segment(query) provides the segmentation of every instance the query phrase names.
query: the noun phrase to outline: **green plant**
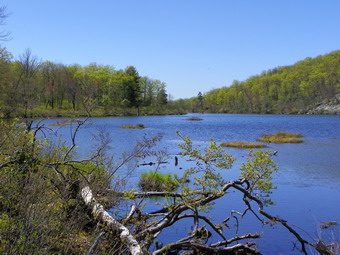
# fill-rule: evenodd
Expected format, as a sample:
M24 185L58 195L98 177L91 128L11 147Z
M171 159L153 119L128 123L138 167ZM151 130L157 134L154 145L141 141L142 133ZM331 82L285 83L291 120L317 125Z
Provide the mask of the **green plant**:
M248 180L249 185L248 189L251 194L259 198L265 205L269 204L273 204L273 202L270 198L270 195L275 188L271 182L273 173L278 171L278 167L271 159L272 153L269 151L256 151L250 150L247 158L247 162L242 164L241 169L241 177Z
M154 171L149 171L141 174L139 182L139 185L142 191L146 192L151 191L158 191L162 192L171 191L175 191L178 187L180 182L176 179L176 175L175 175L168 173L162 173Z

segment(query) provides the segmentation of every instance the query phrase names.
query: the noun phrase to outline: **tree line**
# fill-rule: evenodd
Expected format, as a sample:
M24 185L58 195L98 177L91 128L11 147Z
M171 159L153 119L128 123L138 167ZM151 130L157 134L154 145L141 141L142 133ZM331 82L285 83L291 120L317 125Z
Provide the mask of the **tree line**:
M122 70L117 70L113 67L108 65L101 65L94 63L85 66L77 65L66 65L49 61L42 62L28 49L13 62L11 53L4 48L0 48L0 87L1 91L0 102L0 111L3 117L22 116L27 117L39 113L57 112L61 110L76 112L85 112L88 116L92 113L102 115L116 115L133 113L137 115L142 107L148 111L153 108L159 108L168 103L168 95L166 91L166 84L159 80L150 78L146 76L140 76L135 66L129 66Z
M253 76L244 81L239 81L235 80L230 86L211 90L204 95L204 105L202 102L202 94L190 99L186 104L193 111L217 112L226 113L297 113L302 112L308 107L322 101L333 97L340 92L340 50L313 58L307 58L290 66L279 67L263 72L259 75Z

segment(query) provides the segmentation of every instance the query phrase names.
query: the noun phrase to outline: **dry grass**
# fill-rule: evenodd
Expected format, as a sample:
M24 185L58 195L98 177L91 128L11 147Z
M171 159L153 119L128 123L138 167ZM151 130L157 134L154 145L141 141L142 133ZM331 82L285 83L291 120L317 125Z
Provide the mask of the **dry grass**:
M130 124L126 124L128 125L123 125L118 128L129 129L143 129L147 128L145 125L141 124L132 125Z
M256 140L260 142L271 143L300 143L304 142L300 139L298 139L303 137L301 134L295 133L281 132L279 132L275 134L266 134L262 136L262 138Z
M49 124L52 126L66 126L71 124L72 123L79 123L83 121L76 119L68 119L70 120L65 120L60 122L58 121L54 123Z
M56 123L51 123L50 126L66 126L70 125L70 123L62 122L54 122Z
M225 142L221 144L221 146L226 147L245 148L265 148L266 146L267 145L257 143L247 142L238 141L234 141L232 142Z

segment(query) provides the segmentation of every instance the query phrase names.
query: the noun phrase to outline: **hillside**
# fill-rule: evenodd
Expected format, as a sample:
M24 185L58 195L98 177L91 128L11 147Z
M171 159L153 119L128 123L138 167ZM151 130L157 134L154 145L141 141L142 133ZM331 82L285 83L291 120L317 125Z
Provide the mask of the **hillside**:
M340 93L340 51L338 50L333 52L313 58L307 58L290 66L279 67L263 72L257 76L253 76L244 81L234 81L231 86L212 90L206 93L204 97L205 105L205 111L212 112L239 113L303 113L312 107L319 103L332 98L336 95Z

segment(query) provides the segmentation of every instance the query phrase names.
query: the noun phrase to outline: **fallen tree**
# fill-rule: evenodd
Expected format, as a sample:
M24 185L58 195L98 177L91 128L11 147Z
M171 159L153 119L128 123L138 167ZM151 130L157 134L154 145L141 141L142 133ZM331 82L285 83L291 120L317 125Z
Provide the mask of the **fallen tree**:
M81 196L86 206L90 208L93 216L95 217L95 219L112 229L115 232L117 232L122 242L126 243L126 244L130 251L132 255L139 255L143 254L142 250L140 246L137 241L127 228L122 224L113 218L104 208L94 197L91 189L87 185L81 189Z

